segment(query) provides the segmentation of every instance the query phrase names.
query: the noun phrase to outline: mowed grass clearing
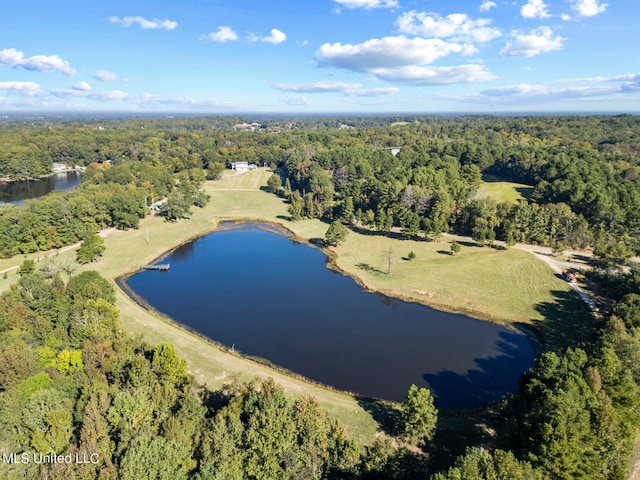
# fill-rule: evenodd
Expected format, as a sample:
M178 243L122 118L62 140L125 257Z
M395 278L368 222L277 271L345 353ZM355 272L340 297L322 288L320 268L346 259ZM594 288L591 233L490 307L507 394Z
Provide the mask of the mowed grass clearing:
M535 307L537 303L552 300L551 290L564 287L563 282L553 276L548 266L538 261L529 253L516 250L498 250L487 247L463 246L459 254L451 255L448 242L443 240L434 242L416 241L399 241L385 237L371 236L350 233L348 242L337 248L339 266L345 271L354 272L372 289L430 304L448 310L467 312L502 323L529 322L543 319ZM387 274L389 251L391 249L391 271ZM410 261L406 257L412 250L417 257Z
M483 174L482 179L482 183L479 188L477 196L482 198L486 197L490 197L499 203L505 202L515 204L520 200L528 199L534 187L528 185L506 181L500 177L493 175Z

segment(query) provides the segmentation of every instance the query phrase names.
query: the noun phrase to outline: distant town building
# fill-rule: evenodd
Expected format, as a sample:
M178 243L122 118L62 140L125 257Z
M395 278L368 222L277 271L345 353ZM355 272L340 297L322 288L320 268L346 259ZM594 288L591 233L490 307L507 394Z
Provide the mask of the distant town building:
M56 172L60 172L64 171L68 169L67 165L60 163L53 163L53 171Z
M163 205L167 203L168 199L164 198L166 199L162 199L155 202L150 205L149 208L154 211L159 211L161 210Z
M261 124L255 122L250 124L246 123L238 124L234 125L234 131L249 131L254 132L256 129L261 127Z
M401 151L401 148L399 147L390 147L389 149L391 153L395 156Z
M236 162L232 162L231 165L231 169L235 170L238 172L244 172L257 169L257 165L252 163L251 165L248 161L238 161Z

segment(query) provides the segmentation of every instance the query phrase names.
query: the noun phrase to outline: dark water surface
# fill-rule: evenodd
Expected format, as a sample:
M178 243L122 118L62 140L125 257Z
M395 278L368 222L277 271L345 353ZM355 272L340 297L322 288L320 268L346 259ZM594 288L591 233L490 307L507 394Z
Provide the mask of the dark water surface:
M53 190L65 190L76 186L80 183L82 176L81 172L73 171L69 171L56 174L39 179L27 180L0 184L0 203L7 203L22 204L24 200L41 197Z
M371 397L402 401L411 383L430 388L439 407L464 408L483 406L496 401L515 389L520 374L532 366L535 352L526 336L490 323L367 292L350 278L325 268L326 257L321 251L262 228L259 224L245 223L206 236L180 247L161 261L172 265L169 272L143 271L130 277L126 282L133 291L156 309L210 338L250 355L262 357L316 381Z

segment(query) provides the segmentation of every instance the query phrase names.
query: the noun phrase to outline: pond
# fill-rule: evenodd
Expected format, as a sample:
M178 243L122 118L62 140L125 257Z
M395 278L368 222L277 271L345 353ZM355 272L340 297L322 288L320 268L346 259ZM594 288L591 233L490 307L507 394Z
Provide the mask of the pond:
M77 186L80 182L83 174L75 170L56 174L38 179L33 179L0 184L0 203L9 203L20 204L29 199L41 197L54 190L65 190Z
M293 241L281 230L255 223L237 223L178 247L160 261L172 265L169 272L141 271L125 280L127 286L144 302L203 335L248 355L260 357L316 381L368 397L402 401L411 384L430 388L439 408L474 408L496 402L515 389L521 373L532 366L535 352L527 336L494 324L365 291L353 279L326 268L327 257L318 249Z

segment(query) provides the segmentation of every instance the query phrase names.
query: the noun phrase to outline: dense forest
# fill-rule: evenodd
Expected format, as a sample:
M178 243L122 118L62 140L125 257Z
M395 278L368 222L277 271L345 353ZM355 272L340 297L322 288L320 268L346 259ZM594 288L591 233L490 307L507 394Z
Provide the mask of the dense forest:
M0 255L7 256L60 246L77 241L85 231L106 227L135 228L146 207L158 199L170 198L167 214L172 220L188 215L189 207L207 201L198 190L205 178L214 179L233 162L241 159L272 167L280 173L270 187L289 198L291 217L342 219L384 233L396 228L408 236L431 236L454 230L482 241L505 240L571 247L600 246L600 250L624 256L640 250L640 189L638 179L640 151L640 119L625 115L612 117L419 117L410 122L375 119L344 120L310 119L295 122L264 121L251 131L234 131L233 119L134 120L88 124L64 123L9 124L0 129L0 177L11 179L39 176L50 170L53 162L88 167L82 188L70 195L52 195L39 202L0 210ZM532 186L530 198L514 205L475 195L484 173ZM396 156L390 152L393 147L400 149Z
M136 228L153 201L168 199L161 210L168 222L188 218L190 210L209 201L201 188L206 179L214 179L233 161L246 160L271 167L274 173L267 188L288 200L291 219L322 218L354 228L424 240L451 231L472 235L479 242L499 240L594 248L601 267L594 275L612 307L593 332L591 342L542 353L513 396L490 410L491 439L451 450L427 390L410 388L405 403L392 411L393 424L386 436L361 446L310 397L291 399L273 381L235 382L214 393L195 384L171 344L151 346L130 337L120 328L112 283L89 271L64 280L52 269L24 262L19 282L0 297L0 453L79 455L88 463L0 463L1 478L89 478L412 479L624 479L640 419L640 268L614 269L640 250L640 116L584 117L451 117L260 120L251 132L234 128L252 120L231 118L150 119L7 122L0 127L0 176L11 181L48 174L53 162L87 166L81 186L70 192L56 192L21 205L0 205L0 257L60 247L84 239L105 227ZM532 186L530 196L516 203L500 203L476 193L486 174Z

